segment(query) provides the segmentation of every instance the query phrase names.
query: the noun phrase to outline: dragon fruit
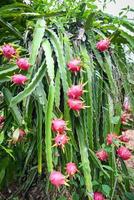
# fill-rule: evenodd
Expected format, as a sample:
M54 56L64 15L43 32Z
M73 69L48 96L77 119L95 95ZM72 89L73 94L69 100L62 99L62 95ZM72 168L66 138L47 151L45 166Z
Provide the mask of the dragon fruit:
M57 135L54 139L55 142L54 146L61 147L63 150L66 143L67 144L69 140L69 139L66 134L57 134Z
M68 99L68 104L69 108L75 111L79 112L80 110L85 108L84 103L82 100L74 99Z
M112 144L114 140L118 139L118 137L115 133L111 133L109 134L108 134L106 139L107 143L107 145L111 145Z
M99 41L96 46L97 49L101 52L102 52L108 49L110 45L110 41L108 39L104 39L104 40Z
M7 58L7 59L11 59L12 58L16 55L16 50L13 48L14 47L9 44L5 44L2 48L2 52L3 56Z
M100 192L94 192L94 200L105 200L105 199L102 193Z
M97 156L99 160L103 161L107 161L108 157L108 153L103 149L99 150L96 154L96 156Z
M13 83L17 85L21 85L26 84L24 83L28 80L27 77L21 74L17 74L13 75L11 80L12 80Z
M62 185L66 185L66 182L65 177L61 172L57 171L52 171L50 175L49 179L51 183L52 184L58 188Z
M21 70L23 70L27 71L29 69L30 65L28 62L28 60L24 58L19 58L16 63Z
M125 132L123 132L123 134L119 136L119 139L123 142L129 142L130 139L129 138Z
M80 71L81 69L81 61L78 59L74 59L70 61L67 65L68 68L71 72L76 73Z
M77 85L74 85L70 88L68 89L67 96L71 99L78 99L82 96L83 92L83 85L81 84Z
M122 146L121 147L117 149L117 155L124 160L128 160L131 156L132 154L131 153L126 147Z
M52 131L62 134L67 130L66 122L62 119L54 119L52 122Z
M66 171L69 176L73 176L77 171L78 173L78 171L77 167L75 163L70 162L66 164Z

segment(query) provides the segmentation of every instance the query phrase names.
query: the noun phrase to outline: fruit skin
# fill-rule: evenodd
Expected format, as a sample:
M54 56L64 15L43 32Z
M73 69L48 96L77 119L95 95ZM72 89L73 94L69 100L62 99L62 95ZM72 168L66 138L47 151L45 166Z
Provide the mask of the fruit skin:
M126 134L127 133L124 133L120 136L119 137L120 141L125 142L129 142L130 139L129 138Z
M131 156L132 154L131 153L126 147L122 146L121 147L117 149L117 155L124 160L128 160Z
M66 122L62 119L54 119L52 122L52 127L51 127L53 132L56 132L62 134L67 130Z
M28 60L24 58L19 58L16 63L21 70L23 70L27 71L29 69L30 65L28 62Z
M69 139L66 134L57 134L57 135L54 139L55 143L54 146L57 146L58 148L58 146L62 148L63 149L66 143L67 144L69 140Z
M14 75L13 75L11 79L13 83L17 85L21 85L26 84L24 83L28 80L27 77L21 74L16 74Z
M12 57L16 55L16 50L9 44L5 44L2 48L2 52L3 56L7 58L8 59L14 58Z
M96 156L97 156L99 160L103 161L107 161L108 157L108 153L103 149L99 150L96 154Z
M113 140L118 138L118 137L115 133L111 133L109 134L108 134L106 139L107 143L107 145L111 145L113 142Z
M81 61L78 59L74 59L70 61L67 65L68 68L71 72L76 73L80 71L81 69Z
M84 103L82 100L74 99L68 99L68 102L67 102L70 109L74 110L75 111L79 112L80 110L85 108Z
M100 192L94 192L94 200L105 200L105 199L102 193Z
M78 172L78 170L76 164L72 162L70 162L66 164L66 171L69 176L73 176L74 174Z
M83 91L83 85L81 84L77 85L74 85L68 89L67 94L68 97L74 99L80 99L81 95L82 97Z
M5 121L5 117L4 116L0 116L0 125Z
M110 45L110 41L107 39L103 39L105 40L101 40L96 44L96 48L101 52L102 52L106 51L109 47Z
M65 185L66 184L65 177L61 172L57 171L52 171L50 175L49 179L51 183L52 184L58 188L62 185Z

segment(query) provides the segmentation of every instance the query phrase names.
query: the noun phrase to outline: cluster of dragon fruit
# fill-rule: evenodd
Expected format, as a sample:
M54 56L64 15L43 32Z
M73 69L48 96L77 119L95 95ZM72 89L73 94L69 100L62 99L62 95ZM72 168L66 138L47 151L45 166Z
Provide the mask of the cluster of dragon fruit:
M116 156L123 160L129 160L132 154L131 151L127 148L125 144L130 141L125 131L119 136L115 133L111 133L107 134L106 141L106 145L109 146L114 145L116 150ZM52 124L51 129L56 135L54 139L54 147L61 148L64 152L65 145L69 142L69 138L67 135L68 128L67 127L67 122L60 118L56 118L52 120ZM84 91L84 84L80 84L76 85L73 85L68 89L67 94L68 99L67 103L70 109L78 113L83 109L87 108L86 107L82 98ZM80 172L79 171L77 166L75 162L70 162L66 164L66 174L64 175L59 171L55 170L51 172L49 179L52 185L54 185L57 189L63 185L69 185L68 182L70 177L73 178L75 174ZM12 59L16 60L16 64L21 71L26 71L30 68L30 64L26 58L20 58L18 54L16 49L10 44L5 44L1 49L3 56L8 60ZM122 125L127 125L132 118L131 110L129 100L126 96L123 107L123 112L121 117L121 121ZM69 72L75 75L80 72L82 68L81 60L75 58L70 61L67 65ZM14 74L11 78L12 83L18 85L23 85L29 79L21 73L19 74ZM110 44L110 39L104 39L97 43L96 47L100 52L104 52L109 48ZM96 157L102 162L107 162L109 158L109 153L103 148L96 152ZM99 191L95 191L93 195L94 200L105 200L105 196ZM26 135L25 130L18 129L19 135L19 140ZM2 126L5 120L5 116L0 116L0 126Z

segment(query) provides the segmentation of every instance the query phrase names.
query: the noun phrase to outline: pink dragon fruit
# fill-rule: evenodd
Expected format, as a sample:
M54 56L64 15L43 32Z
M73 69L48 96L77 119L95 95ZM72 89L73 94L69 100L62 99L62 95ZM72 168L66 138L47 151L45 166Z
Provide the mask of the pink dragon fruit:
M30 65L28 62L28 60L24 58L19 58L16 63L21 70L23 70L27 71L29 69Z
M51 183L52 184L58 188L62 185L66 185L66 182L65 177L61 172L57 171L52 171L54 172L51 172L49 179Z
M67 96L72 99L78 99L82 96L83 92L83 85L81 84L79 85L74 85L70 88L68 89Z
M97 49L101 52L102 52L108 49L110 45L110 41L108 39L104 39L104 40L99 41L96 46Z
M122 146L121 147L117 149L117 155L124 160L128 160L131 156L132 154L131 153L126 147Z
M66 122L64 120L60 119L54 119L52 122L52 131L62 134L67 130Z
M21 74L16 74L12 76L12 82L17 85L21 85L26 84L24 83L28 80L27 77Z
M5 57L8 59L9 59L13 58L16 54L16 50L9 44L5 44L2 48L2 53L4 56Z
M81 61L78 59L74 59L70 61L67 65L68 68L71 72L76 73L80 71L81 69Z
M130 139L129 138L125 132L123 132L122 135L119 136L119 139L123 142L129 142Z
M78 171L77 167L75 163L70 162L66 164L66 171L69 176L73 176L74 174L78 172Z
M57 134L57 135L54 139L55 142L54 146L61 147L63 150L66 143L67 144L69 140L69 139L66 134Z
M105 200L105 199L102 193L100 192L94 192L94 200Z
M97 156L99 160L103 161L107 161L108 157L108 153L104 150L103 149L99 150L96 154L96 156Z
M118 137L115 133L112 133L108 134L106 139L107 143L107 145L110 145L114 142L112 141L118 139Z
M80 110L85 108L84 102L82 100L74 99L68 99L68 104L69 108L75 111L79 112Z

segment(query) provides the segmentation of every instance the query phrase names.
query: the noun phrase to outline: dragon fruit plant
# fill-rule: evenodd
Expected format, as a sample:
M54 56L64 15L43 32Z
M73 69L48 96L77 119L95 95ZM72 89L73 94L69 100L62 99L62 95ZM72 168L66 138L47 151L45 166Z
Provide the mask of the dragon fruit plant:
M118 18L102 12L98 10L92 1L82 0L75 1L68 0L64 1L45 1L45 6L43 1L33 1L28 5L18 2L8 5L6 1L0 1L0 8L1 17L0 22L0 31L1 35L0 44L0 154L1 158L0 167L0 186L2 198L7 199L13 199L18 193L19 199L36 199L40 198L57 199L108 200L121 199L119 200L129 199L133 194L132 188L134 184L132 175L133 147L132 137L128 134L129 129L134 130L133 79L133 63L130 52L133 50L133 23L121 15L122 17Z

